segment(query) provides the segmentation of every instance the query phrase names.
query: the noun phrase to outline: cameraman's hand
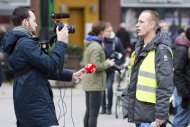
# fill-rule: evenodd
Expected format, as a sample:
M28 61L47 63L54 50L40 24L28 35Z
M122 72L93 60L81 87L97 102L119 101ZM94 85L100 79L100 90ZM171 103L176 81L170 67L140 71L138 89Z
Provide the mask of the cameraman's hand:
M68 29L66 24L59 32L59 29L57 25L56 29L57 39L59 41L65 42L65 44L68 37Z
M107 59L106 62L107 63L112 67L114 64L115 66L115 59Z

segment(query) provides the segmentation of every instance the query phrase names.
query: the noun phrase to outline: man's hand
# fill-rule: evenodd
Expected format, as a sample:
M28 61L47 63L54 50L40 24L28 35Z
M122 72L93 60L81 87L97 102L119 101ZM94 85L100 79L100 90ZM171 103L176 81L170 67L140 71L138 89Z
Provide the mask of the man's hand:
M165 120L157 119L155 121L156 126L159 127L164 123L167 122Z
M77 81L80 80L81 80L87 77L88 73L84 73L86 72L84 68L83 68L78 71L73 73L73 79Z
M68 29L66 25L59 31L58 25L56 28L57 40L59 41L66 42L66 41L68 37Z

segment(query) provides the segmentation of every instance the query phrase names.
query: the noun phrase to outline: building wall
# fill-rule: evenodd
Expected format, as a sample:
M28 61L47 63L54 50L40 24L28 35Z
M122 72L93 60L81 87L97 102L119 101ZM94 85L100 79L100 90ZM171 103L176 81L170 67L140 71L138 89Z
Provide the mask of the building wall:
M84 46L84 39L86 35L89 31L91 27L92 23L99 20L99 0L54 0L55 4L55 12L58 13L70 13L70 18L64 19L63 18L63 22L69 23L69 24L73 23L75 24L71 24L76 26L76 30L75 34L70 34L69 37L69 42L82 46Z
M99 18L99 11L98 2L99 4L98 0L76 0L78 1L74 0L54 0L55 2L55 12L68 12L69 14L69 8L73 7L74 8L84 8L85 10L85 22L93 22L98 20ZM96 9L95 12L92 12L92 6L95 6Z
M121 21L121 13L120 0L100 0L100 19L102 20L111 22L112 25L115 32L119 27L119 25Z
M11 23L11 16L14 9L19 6L30 6L31 4L30 0L13 0L15 1L11 0L9 0L3 1L5 0L0 0L0 25L4 25L7 29L11 29L13 27Z

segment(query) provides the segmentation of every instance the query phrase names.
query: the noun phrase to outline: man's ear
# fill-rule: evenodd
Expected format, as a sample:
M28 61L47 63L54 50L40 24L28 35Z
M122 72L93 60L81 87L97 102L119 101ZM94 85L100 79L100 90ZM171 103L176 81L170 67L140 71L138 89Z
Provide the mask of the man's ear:
M157 30L157 27L155 26L157 26L156 23L157 22L150 22L151 27L155 29L156 27Z
M150 25L152 28L155 27L155 22L150 22Z
M28 25L28 21L29 20L25 19L23 20L21 25L27 27Z

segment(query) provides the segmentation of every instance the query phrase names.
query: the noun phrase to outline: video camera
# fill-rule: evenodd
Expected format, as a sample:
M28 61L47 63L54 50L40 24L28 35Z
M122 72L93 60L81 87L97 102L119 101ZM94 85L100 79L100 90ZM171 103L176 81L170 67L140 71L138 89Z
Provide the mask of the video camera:
M51 32L52 33L53 31L53 35L50 37L49 41L43 42L41 42L41 48L44 52L48 54L49 47L51 47L56 40L57 36L56 33L56 29L58 25L58 29L61 30L65 25L62 21L62 19L67 18L71 17L70 16L70 14L66 13L54 13L50 15L52 16L51 17L54 24L53 29ZM69 25L67 24L68 29L68 33L70 34L74 34L75 32L75 26L73 25Z
M116 51L112 53L111 56L112 59L116 59L120 60L122 58L122 54L118 52L117 53Z
M64 26L65 25L62 21L61 23L61 19L68 18L70 17L70 14L66 13L55 13L51 15L52 20L53 18L54 26L54 32L56 32L56 28L58 25L58 29L61 30ZM75 33L75 26L73 25L67 25L68 29L69 32L67 33L73 33L71 34Z
M121 59L123 55L120 53L115 51L110 55L110 59L120 60ZM113 65L112 69L115 70L117 70L120 74L120 70L123 68L121 66L114 64L116 65Z

